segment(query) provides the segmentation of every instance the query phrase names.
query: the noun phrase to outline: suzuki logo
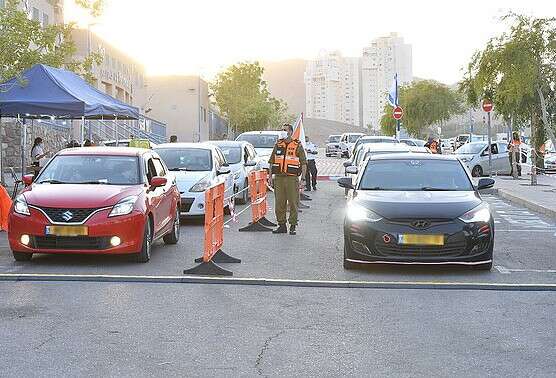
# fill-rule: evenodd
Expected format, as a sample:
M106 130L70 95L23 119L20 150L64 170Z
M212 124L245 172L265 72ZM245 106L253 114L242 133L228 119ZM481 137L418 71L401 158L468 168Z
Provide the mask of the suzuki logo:
M64 212L62 215L62 217L66 222L71 220L73 217L73 213L68 210L69 211Z
M419 229L423 229L427 228L432 224L428 221L424 220L417 220L413 222L412 221L411 226L414 228Z

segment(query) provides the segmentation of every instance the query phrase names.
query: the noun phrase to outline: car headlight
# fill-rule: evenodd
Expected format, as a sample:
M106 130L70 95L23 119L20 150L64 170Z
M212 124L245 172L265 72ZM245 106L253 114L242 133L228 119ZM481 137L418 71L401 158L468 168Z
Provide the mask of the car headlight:
M472 160L472 158L470 157L460 157L460 160L466 163Z
M485 223L489 222L491 218L491 215L489 207L487 204L483 203L459 217L460 220L466 223L484 222Z
M136 201L137 201L138 197L136 196L130 196L121 200L115 205L113 207L109 215L107 216L112 217L130 214L133 210Z
M27 203L23 194L21 194L15 199L14 206L14 211L19 214L23 215L30 216L30 212Z
M203 192L210 187L210 181L205 177L199 181L188 190L191 192Z
M363 221L370 222L376 222L381 221L382 217L372 211L365 208L359 205L350 202L347 207L346 211L346 215L350 221L355 222L359 222Z

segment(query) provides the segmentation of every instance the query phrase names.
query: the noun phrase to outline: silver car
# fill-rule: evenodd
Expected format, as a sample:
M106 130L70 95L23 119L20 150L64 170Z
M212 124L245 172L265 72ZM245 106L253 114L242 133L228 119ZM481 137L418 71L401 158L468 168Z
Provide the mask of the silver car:
M492 142L491 147L492 172L489 172L489 165L488 142L479 141L481 142L476 142L466 143L455 151L455 153L458 157L469 169L474 177L479 177L490 174L510 174L511 169L507 147L507 143L503 141L498 141Z

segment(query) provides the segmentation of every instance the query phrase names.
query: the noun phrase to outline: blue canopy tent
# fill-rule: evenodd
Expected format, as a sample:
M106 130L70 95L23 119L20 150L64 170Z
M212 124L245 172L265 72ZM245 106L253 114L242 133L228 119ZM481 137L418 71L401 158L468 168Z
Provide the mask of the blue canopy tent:
M84 135L84 120L98 119L109 120L138 120L140 116L139 109L116 99L100 91L89 84L75 73L62 69L55 68L41 64L37 64L25 71L19 76L0 84L0 119L3 117L23 119L22 148L22 174L24 173L25 161L26 130L25 119L42 119L46 118L67 119L81 119L81 141L83 145Z

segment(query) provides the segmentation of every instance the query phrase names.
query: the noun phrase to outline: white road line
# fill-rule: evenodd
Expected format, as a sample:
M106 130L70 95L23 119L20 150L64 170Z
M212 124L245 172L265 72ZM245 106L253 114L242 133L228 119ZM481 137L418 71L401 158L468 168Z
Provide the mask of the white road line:
M504 274L510 274L511 272L507 269L502 266L498 265L495 265L494 267L499 273Z
M528 269L512 268L508 268L501 266L495 266L495 267L500 273L505 274L509 274L514 272L521 273L556 273L556 269Z
M495 232L538 232L551 233L556 231L553 229L548 230L530 229L507 229L505 230L495 229Z

